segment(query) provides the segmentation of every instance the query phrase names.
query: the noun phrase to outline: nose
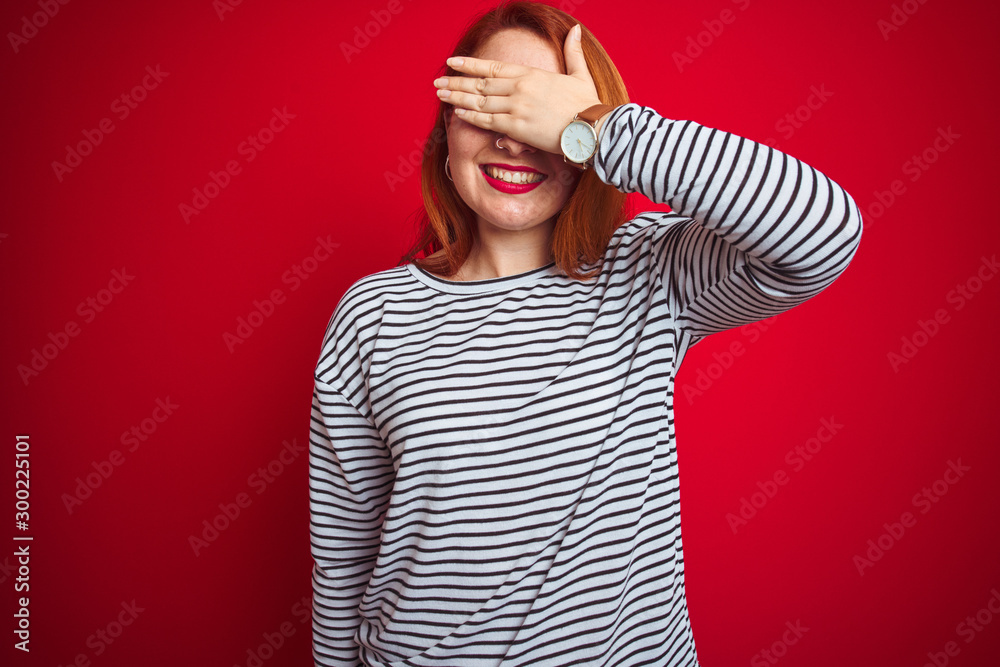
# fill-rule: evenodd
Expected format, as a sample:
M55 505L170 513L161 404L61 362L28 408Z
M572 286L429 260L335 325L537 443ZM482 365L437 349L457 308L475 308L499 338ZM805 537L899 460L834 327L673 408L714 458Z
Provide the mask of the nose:
M532 153L536 151L536 148L528 144L516 141L506 135L502 135L498 142L498 145L505 149L513 156L521 155L521 153L528 152Z

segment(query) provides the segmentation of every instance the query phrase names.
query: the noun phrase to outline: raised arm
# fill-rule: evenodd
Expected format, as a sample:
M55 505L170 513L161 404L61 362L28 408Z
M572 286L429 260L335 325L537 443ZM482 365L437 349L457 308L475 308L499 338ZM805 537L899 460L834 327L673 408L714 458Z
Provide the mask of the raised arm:
M705 335L768 317L793 307L818 293L843 273L858 248L862 220L857 205L839 185L807 164L763 144L690 121L668 120L649 108L629 102L601 119L595 171L602 180L625 192L641 192L654 201L669 204L674 213L639 216L656 262L660 281L679 332L691 336L690 344ZM462 75L436 78L439 97L455 107L455 111L464 121L558 155L561 131L575 114L601 102L585 59L577 27L568 33L564 47L566 74L510 63L466 57L448 59L448 65Z
M650 223L644 228L667 301L679 329L697 339L711 333L773 316L811 298L833 282L847 267L858 248L862 225L859 209L848 193L824 174L785 153L731 133L709 128L688 120L669 120L647 107L627 103L610 114L602 125L595 168L599 178L625 192L640 192L653 201L670 205L674 212L639 215Z

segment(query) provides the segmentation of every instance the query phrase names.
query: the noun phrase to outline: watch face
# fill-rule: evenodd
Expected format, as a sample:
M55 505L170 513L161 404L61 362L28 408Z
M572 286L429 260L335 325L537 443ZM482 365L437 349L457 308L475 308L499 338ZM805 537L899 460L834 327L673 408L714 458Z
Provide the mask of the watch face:
M592 156L596 149L597 138L593 127L584 121L574 121L564 129L561 139L561 147L567 159L579 163L583 163Z

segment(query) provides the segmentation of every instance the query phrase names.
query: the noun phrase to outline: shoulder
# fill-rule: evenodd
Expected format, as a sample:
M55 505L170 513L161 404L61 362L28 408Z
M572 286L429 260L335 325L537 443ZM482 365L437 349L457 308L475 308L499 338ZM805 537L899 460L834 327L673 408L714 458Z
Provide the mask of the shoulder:
M359 303L366 302L380 301L394 294L401 294L411 290L415 285L412 275L405 264L366 275L356 280L346 289L338 303L337 308L353 307Z
M366 343L372 341L381 323L386 305L401 296L413 291L420 284L413 278L406 264L363 276L352 283L339 299L329 320L323 339L317 375L335 374L337 366L352 358L356 359L364 354Z
M330 326L343 325L365 319L367 314L381 310L385 303L394 296L401 295L411 291L418 285L406 265L402 265L366 275L354 281L344 292L338 302L330 319Z

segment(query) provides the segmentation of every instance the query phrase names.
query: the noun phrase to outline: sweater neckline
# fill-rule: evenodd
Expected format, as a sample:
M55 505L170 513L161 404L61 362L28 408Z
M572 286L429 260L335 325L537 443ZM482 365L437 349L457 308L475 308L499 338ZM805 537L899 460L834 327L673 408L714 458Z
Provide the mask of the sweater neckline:
M472 294L505 291L531 283L545 276L554 276L558 271L555 260L544 266L517 274L495 278L471 281L457 281L447 280L434 275L412 263L407 264L407 268L414 277L424 284L439 291L458 294Z

